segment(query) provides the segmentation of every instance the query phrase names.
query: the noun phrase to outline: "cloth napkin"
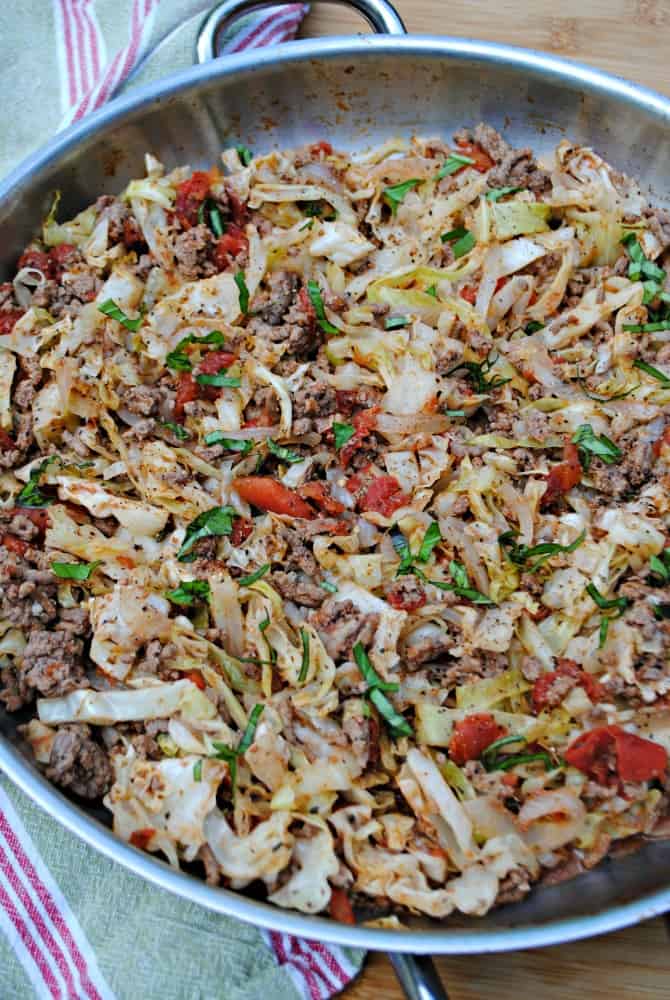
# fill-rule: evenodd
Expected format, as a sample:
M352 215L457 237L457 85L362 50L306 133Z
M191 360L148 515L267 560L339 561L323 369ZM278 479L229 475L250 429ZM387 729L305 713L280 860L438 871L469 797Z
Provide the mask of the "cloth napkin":
M152 886L89 848L33 804L4 777L0 777L0 1000L25 1000L30 997L60 1000L267 1000L326 1000L343 989L359 971L365 954L275 932L269 933L209 911ZM4 99L0 103L0 177L57 131L96 109L123 90L192 64L195 37L204 13L213 5L202 0L25 0L0 6L0 45L4 66ZM223 40L223 53L278 43L293 38L308 8L295 2L256 13L238 22ZM161 40L159 54L145 62L144 57Z

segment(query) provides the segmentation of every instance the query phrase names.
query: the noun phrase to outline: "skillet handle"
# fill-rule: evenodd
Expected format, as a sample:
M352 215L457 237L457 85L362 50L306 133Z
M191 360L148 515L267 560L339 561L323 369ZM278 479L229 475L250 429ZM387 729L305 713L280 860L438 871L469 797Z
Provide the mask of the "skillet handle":
M431 958L426 955L416 956L390 952L389 957L398 978L408 1000L448 1000L448 995L441 981Z
M217 57L217 39L223 30L238 16L268 7L277 5L276 0L223 0L207 15L198 33L195 56L197 62L204 63ZM365 18L377 34L402 35L406 34L404 23L389 0L330 0L333 2L353 7Z

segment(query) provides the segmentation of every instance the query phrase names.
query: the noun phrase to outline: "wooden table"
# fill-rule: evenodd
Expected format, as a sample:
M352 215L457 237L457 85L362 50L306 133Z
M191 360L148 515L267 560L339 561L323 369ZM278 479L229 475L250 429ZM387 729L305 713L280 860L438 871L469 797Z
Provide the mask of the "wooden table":
M394 0L410 32L470 36L536 48L584 61L670 94L670 60L667 53L670 30L670 0L564 0L559 4L554 0ZM659 919L609 936L552 948L495 956L483 961L477 957L439 958L436 962L453 1000L517 1000L521 996L552 1000L667 1000L670 996L670 950L665 923ZM373 953L357 983L346 992L346 1000L401 1000L402 995L387 957ZM305 35L347 34L366 30L359 16L335 5L316 3L305 24Z

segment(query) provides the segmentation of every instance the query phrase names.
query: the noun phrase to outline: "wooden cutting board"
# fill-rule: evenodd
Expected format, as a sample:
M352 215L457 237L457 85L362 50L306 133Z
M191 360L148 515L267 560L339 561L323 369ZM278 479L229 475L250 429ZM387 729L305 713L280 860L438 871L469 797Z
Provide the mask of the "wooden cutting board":
M670 60L667 53L670 28L670 0L561 0L446 0L394 0L409 32L467 36L541 49L589 63L670 94ZM558 947L481 958L471 957L436 959L451 1000L519 1000L519 996L555 1000L666 1000L670 997L670 952L666 927L661 918L612 935ZM387 957L373 953L356 983L345 992L346 1000L401 1000L402 995ZM315 3L302 32L310 36L354 33L367 30L358 15L333 4Z

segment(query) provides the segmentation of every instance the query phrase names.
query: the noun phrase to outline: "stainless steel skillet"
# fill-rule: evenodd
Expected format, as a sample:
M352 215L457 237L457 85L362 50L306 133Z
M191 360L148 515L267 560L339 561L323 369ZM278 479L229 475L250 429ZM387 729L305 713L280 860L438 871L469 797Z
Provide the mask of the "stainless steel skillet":
M536 52L489 43L433 36L401 37L402 23L384 0L355 0L353 4L378 30L395 36L308 40L206 63L134 91L62 134L0 183L0 226L4 272L9 275L17 256L39 225L55 187L64 190L63 211L77 211L101 193L118 191L140 168L147 149L171 166L186 161L197 167L215 161L221 148L239 140L257 151L288 147L324 138L343 148L360 149L394 134L450 134L459 126L485 120L502 130L515 145L531 145L542 155L564 136L591 145L621 169L637 176L658 201L669 186L666 166L670 161L670 99L587 67ZM670 909L670 844L649 844L636 855L605 864L574 882L535 891L528 900L474 921L414 922L403 932L342 925L329 920L287 912L222 889L214 889L115 839L101 816L75 806L42 778L21 751L14 718L0 713L0 767L39 805L91 845L148 880L211 909L257 924L321 940L392 952L409 996L427 999L445 996L428 964L411 964L406 955L485 953L559 943L620 928ZM212 54L215 35L223 19L250 6L247 0L227 0L203 25L197 57L205 60Z

